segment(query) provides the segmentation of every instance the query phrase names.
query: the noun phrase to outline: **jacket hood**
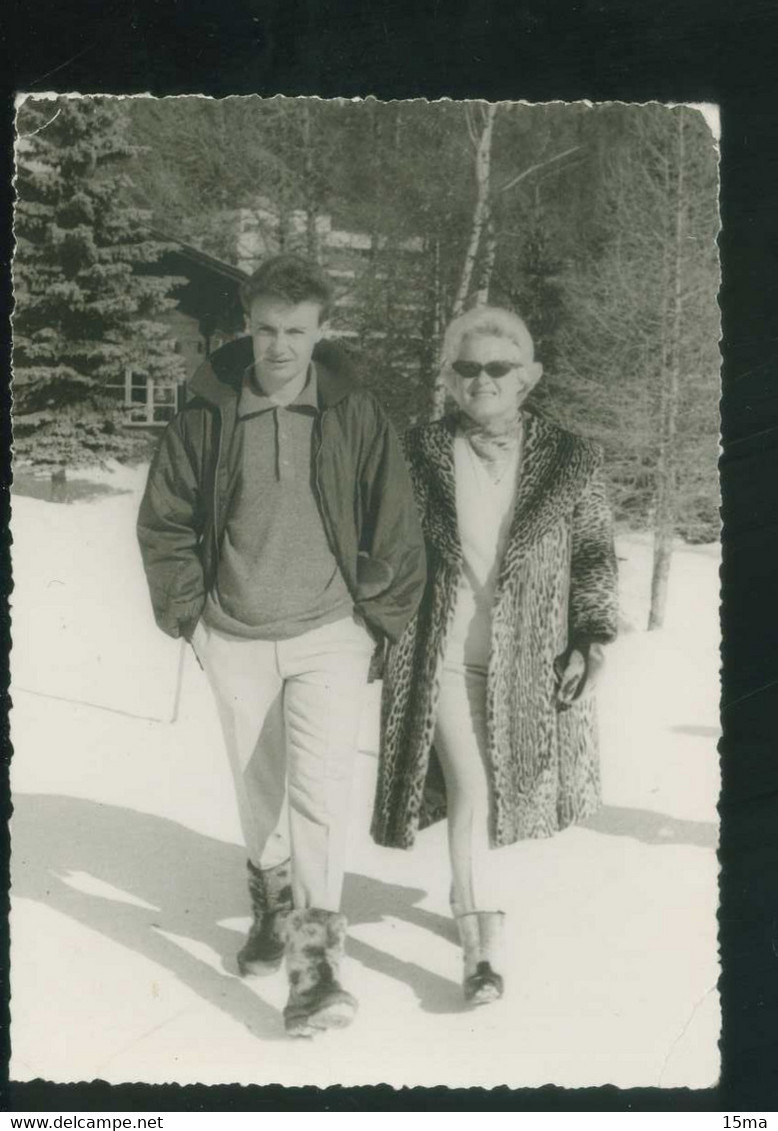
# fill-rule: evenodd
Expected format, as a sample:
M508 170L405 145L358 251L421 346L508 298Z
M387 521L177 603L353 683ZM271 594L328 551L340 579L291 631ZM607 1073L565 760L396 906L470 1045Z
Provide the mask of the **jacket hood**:
M237 398L245 370L253 361L253 344L250 336L244 336L219 348L197 370L187 383L191 394L220 406ZM315 345L313 359L317 367L318 400L321 408L329 408L360 386L359 377L359 356L350 348L336 341L324 340Z

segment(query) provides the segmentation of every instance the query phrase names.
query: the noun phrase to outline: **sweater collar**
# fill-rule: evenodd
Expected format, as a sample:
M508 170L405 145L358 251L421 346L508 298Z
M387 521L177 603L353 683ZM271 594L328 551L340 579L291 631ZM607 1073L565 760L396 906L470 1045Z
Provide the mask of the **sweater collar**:
M252 380L252 366L247 367L244 373L238 400L238 417L243 418L250 415L259 414L279 408L293 409L307 407L318 410L318 386L316 365L312 362L298 391L291 400L281 401L258 390Z

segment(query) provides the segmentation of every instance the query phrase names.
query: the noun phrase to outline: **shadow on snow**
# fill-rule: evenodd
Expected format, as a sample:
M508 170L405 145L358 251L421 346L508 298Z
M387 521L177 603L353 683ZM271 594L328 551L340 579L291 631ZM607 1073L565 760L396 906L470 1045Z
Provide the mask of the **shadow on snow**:
M238 977L234 958L244 936L220 921L249 916L244 849L195 832L171 820L89 800L53 795L19 794L15 797L12 824L12 894L41 902L169 970L184 985L263 1039L285 1039L280 1013L256 993L257 980L246 982ZM382 882L366 875L347 875L342 906L352 925L381 921L388 914L454 941L453 922L417 906L425 891ZM433 1012L458 1012L463 1008L459 986L415 963L402 960L358 939L349 939L348 954L367 967L412 987L423 1009ZM84 873L148 904L148 908L79 890L66 880L71 873ZM210 948L221 961L221 970L193 956L160 932L186 937Z
M83 799L53 795L20 794L15 797L12 830L13 895L39 901L168 969L181 983L265 1040L285 1039L279 1013L236 975L235 955L243 936L221 921L249 916L249 904L245 881L245 853L242 848L193 831L169 819ZM452 920L418 906L426 891L385 882L360 874L347 875L342 906L351 924L377 923L389 915L456 942ZM631 836L647 844L683 844L714 849L718 830L712 823L678 819L648 811L607 806L583 825L602 834ZM460 986L414 962L401 959L361 940L350 938L348 953L364 966L413 988L422 1009L435 1013L456 1013L463 1009ZM84 873L152 906L147 908L79 890L66 880L70 873ZM159 932L186 937L210 948L220 959L221 970L195 957Z
M605 805L595 814L581 822L582 827L607 835L627 836L649 845L683 845L711 849L717 848L718 832L715 823L677 818L653 811Z

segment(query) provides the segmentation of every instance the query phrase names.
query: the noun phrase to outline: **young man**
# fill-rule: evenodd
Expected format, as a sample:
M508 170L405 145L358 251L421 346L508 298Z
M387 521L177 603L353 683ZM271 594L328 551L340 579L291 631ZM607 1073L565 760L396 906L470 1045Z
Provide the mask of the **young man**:
M247 850L253 925L237 960L242 974L279 964L285 952L290 985L284 1024L296 1036L350 1023L357 1003L337 982L346 924L340 909L349 798L363 690L373 654L398 637L418 606L425 580L424 544L401 451L393 431L372 395L359 387L344 349L320 340L331 297L329 282L318 268L290 255L268 259L242 288L251 335L220 348L192 377L189 403L167 428L153 463L138 519L138 533L157 623L168 635L187 637L209 679L220 714Z

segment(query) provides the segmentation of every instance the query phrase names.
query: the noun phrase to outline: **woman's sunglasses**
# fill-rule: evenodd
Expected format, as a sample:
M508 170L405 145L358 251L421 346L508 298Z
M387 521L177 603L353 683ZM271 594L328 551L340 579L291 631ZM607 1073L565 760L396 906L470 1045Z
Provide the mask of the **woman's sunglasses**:
M453 361L451 368L461 377L466 380L472 380L478 377L483 370L489 377L498 379L506 376L514 370L521 367L519 363L513 363L505 361L492 361L485 364L464 360Z

